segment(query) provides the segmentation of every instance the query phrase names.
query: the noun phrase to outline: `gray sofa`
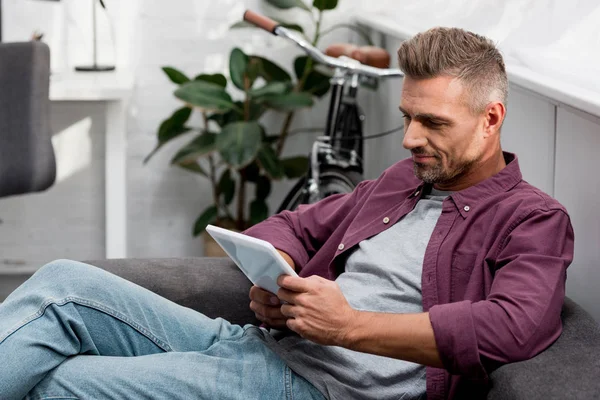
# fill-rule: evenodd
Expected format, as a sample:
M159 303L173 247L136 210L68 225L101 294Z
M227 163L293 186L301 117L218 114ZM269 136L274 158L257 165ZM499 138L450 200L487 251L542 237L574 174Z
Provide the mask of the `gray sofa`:
M547 350L530 360L506 365L491 373L492 387L487 398L493 400L595 399L600 398L600 327L585 311L570 299L566 299L562 314L564 329L560 338ZM251 283L228 258L174 258L170 259L136 259L91 261L90 263L130 280L179 304L199 311L211 317L222 317L236 324L259 323L249 309L248 293Z
M0 43L0 197L47 190L54 182L56 173L55 157L51 141L51 131L49 113L50 105L49 96L50 52L48 46L41 42L25 42L23 43Z

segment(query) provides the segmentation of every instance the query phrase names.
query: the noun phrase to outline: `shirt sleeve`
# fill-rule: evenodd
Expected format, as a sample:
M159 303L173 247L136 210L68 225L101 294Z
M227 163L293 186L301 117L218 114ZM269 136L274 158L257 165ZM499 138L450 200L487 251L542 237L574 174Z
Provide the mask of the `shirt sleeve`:
M489 367L529 359L547 348L560 336L562 325L560 317L565 295L566 270L573 258L574 244L574 234L568 215L562 210L535 210L530 213L508 233L496 260L495 274L489 294L484 301L475 302L467 301L433 306L429 311L436 341L443 364L450 373L477 378L486 378Z
M370 189L374 181L361 181L352 193L333 195L313 204L299 206L295 212L283 211L248 229L244 233L248 235L268 241L276 248L290 255L296 266L296 270L300 271L308 261L321 247L331 234L335 230Z

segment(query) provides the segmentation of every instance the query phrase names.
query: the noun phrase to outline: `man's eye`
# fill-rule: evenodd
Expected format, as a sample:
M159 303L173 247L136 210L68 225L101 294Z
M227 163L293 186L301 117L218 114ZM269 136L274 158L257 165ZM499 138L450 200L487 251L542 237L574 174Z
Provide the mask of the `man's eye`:
M429 120L425 122L425 126L426 125L433 128L439 128L443 126L445 124Z
M405 119L411 120L410 119L412 118L408 115L404 114L401 116Z

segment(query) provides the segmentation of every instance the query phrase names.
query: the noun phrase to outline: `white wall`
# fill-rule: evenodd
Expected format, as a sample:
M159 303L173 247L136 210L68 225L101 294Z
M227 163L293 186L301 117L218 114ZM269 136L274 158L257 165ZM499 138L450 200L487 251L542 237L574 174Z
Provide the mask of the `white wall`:
M156 257L202 255L202 241L191 236L192 223L211 200L207 181L170 166L169 161L176 149L189 138L184 138L166 146L145 166L141 162L155 145L157 127L180 103L172 96L173 86L159 69L165 65L174 66L191 75L203 72L227 72L229 50L235 46L275 59L290 70L294 55L299 53L286 42L261 31L229 31L228 27L240 19L244 9L254 9L308 25L306 15L299 11L281 12L265 5L263 0L220 0L210 1L184 0L105 0L108 13L98 8L98 62L131 70L136 78L128 113L127 186L128 257ZM61 180L48 192L0 200L0 269L30 271L55 258L91 259L102 257L105 251L104 234L104 127L101 104L53 104L51 115L59 173L72 165L74 153L86 155L76 174ZM4 41L27 41L34 30L44 31L44 39L51 47L52 71L57 74L91 62L92 29L92 1L66 0L57 3L31 0L3 0ZM320 104L311 112L299 112L293 127L323 127L326 108ZM290 138L286 148L286 154L306 154L313 135L301 134ZM340 9L326 14L325 25L346 19L350 8L359 0L341 1ZM270 202L272 211L282 199L292 182L281 182L276 185ZM272 115L268 122L273 130L281 125L282 115ZM337 36L343 40L349 35L343 29ZM332 34L323 44L336 38Z
M226 28L239 18L244 7L267 11L260 0L171 0L106 0L115 36L115 45L110 38L110 26L105 15L100 12L100 60L134 72L136 79L128 120L128 255L135 257L202 255L201 241L190 236L191 225L198 214L210 201L207 182L168 166L168 161L180 142L167 145L146 167L140 162L154 145L157 126L178 104L171 94L173 87L159 70L162 65L173 65L190 74L226 71L228 50L237 45L248 51L274 55L283 64L289 66L294 52L278 39L262 33L230 32ZM0 269L33 269L52 259L62 257L78 259L101 258L104 253L104 151L102 109L92 105L69 104L53 105L52 115L59 170L72 161L74 147L88 155L88 160L77 172L45 193L0 200ZM557 111L554 103L525 90L513 87L503 139L505 148L519 152L525 178L560 199L573 215L577 245L574 265L570 269L569 294L588 308L600 320L594 283L598 281L598 216L597 183L591 183L598 168L595 153L597 146L597 120L568 109ZM34 29L43 30L52 49L52 70L59 71L90 61L90 1L64 0L60 3L19 0L3 0L5 40L26 40ZM400 83L390 82L377 92L363 95L367 113L367 131L371 133L397 126L401 122L395 106L399 103ZM401 133L366 142L366 176L374 177L406 153L401 146ZM321 125L326 109L320 105L311 113L301 113L294 124L298 127ZM287 154L305 153L311 136L299 135L290 139ZM341 0L343 10L330 15L329 22L346 17L351 9L364 3L359 0ZM281 200L290 184L280 183L271 199L273 208ZM395 2L383 1L369 6L401 13ZM573 186L573 177L588 177L581 182L583 190ZM388 37L386 45L392 53L399 43ZM586 149L586 154L570 148L577 142ZM282 121L279 115L270 122L275 126ZM289 19L296 19L301 13L294 13Z

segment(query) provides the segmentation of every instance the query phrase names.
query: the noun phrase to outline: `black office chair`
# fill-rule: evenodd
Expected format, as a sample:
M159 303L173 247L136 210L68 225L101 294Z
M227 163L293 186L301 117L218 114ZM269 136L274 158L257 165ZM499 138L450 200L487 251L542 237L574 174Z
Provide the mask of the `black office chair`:
M41 42L27 42L23 43L0 43L0 197L47 190L54 182L56 174L56 164L51 139L51 131L49 119L49 98L50 52L48 46Z

